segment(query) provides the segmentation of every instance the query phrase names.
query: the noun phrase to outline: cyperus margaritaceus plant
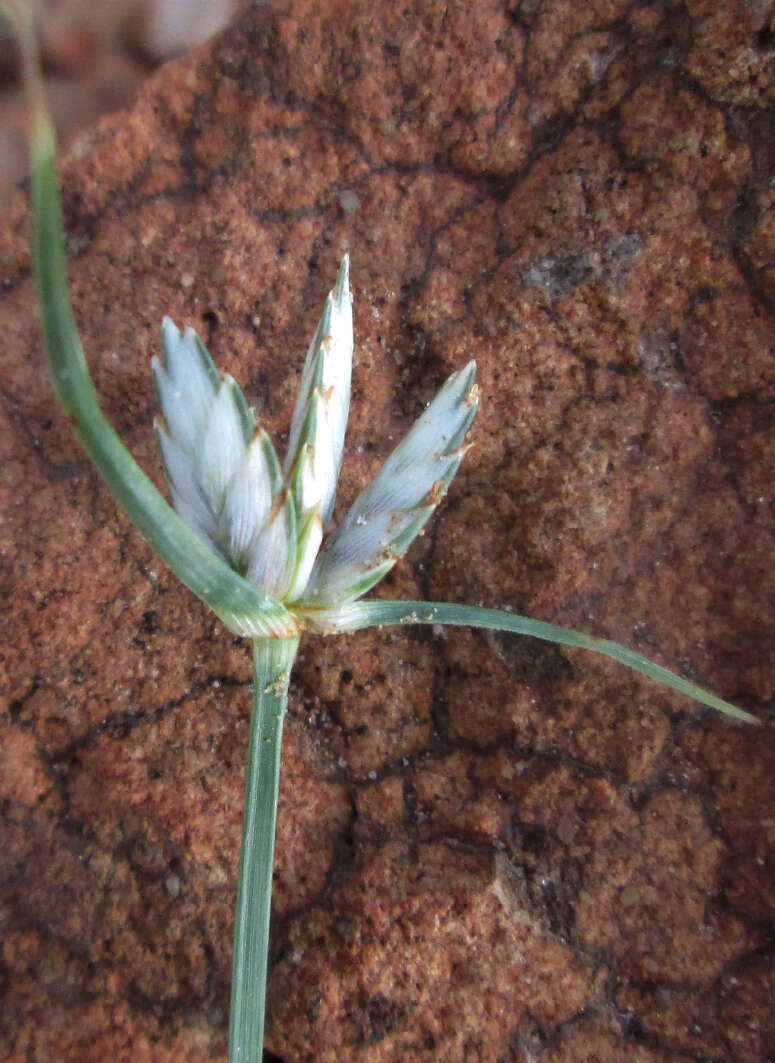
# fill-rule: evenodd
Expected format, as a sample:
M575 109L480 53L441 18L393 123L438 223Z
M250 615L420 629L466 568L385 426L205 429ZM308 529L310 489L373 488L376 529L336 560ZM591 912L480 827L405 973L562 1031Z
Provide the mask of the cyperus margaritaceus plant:
M255 1063L262 1055L267 948L281 734L291 668L302 632L331 634L373 625L416 623L469 625L524 634L602 653L730 716L750 720L745 712L618 644L501 611L444 603L366 600L362 597L403 554L439 503L462 458L477 404L473 363L452 376L337 527L328 532L344 448L352 358L352 304L346 258L308 352L283 464L233 379L220 374L197 335L166 320L162 328L162 356L153 365L161 413L156 427L174 508L170 506L130 456L99 407L69 306L53 134L42 95L29 20L22 19L27 79L32 107L33 252L48 359L56 391L84 446L121 505L159 555L201 599L209 604L230 630L253 639L254 689L236 916L229 1042L229 1060Z
M200 338L190 327L181 332L168 317L162 325L162 357L151 362L160 409L156 432L175 509L206 546L286 613L282 627L275 615L273 637L255 637L262 618L242 618L231 627L254 636L254 708L237 907L230 1033L232 1058L254 1059L248 1047L262 1044L263 999L281 732L289 675L301 631L309 628L325 632L337 631L353 602L382 578L410 546L440 502L465 453L465 438L477 408L474 362L452 375L320 549L333 510L349 410L353 341L352 304L346 255L306 356L285 459L281 466L269 436L258 424L240 388L230 376L219 373Z

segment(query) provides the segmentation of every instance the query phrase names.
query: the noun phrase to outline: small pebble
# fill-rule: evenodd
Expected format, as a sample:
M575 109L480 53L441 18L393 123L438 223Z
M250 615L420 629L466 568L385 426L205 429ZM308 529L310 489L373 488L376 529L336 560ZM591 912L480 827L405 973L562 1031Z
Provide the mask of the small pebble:
M350 190L344 190L339 196L339 206L343 213L348 214L353 214L358 211L360 204L360 200L356 193Z
M620 898L620 902L623 906L628 907L633 906L639 903L641 898L639 890L634 886L627 886L621 891Z

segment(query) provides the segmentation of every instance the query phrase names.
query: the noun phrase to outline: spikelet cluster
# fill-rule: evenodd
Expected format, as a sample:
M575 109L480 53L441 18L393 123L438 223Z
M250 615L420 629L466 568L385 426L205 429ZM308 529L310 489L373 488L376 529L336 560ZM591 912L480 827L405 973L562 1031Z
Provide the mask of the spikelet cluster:
M424 526L448 488L465 451L465 437L477 409L474 362L451 376L338 526L323 540L333 512L349 409L353 347L352 299L349 282L349 261L345 258L307 353L284 462L281 467L271 440L257 422L237 382L217 369L199 336L189 327L182 332L166 317L162 327L162 357L152 359L153 377L161 412L155 426L174 507L194 532L244 577L274 600L303 609L329 608L362 595L389 571Z

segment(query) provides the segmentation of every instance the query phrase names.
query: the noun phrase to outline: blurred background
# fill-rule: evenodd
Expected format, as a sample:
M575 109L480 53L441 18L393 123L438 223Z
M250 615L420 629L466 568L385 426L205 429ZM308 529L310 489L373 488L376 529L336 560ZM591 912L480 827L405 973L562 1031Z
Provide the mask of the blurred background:
M247 0L36 0L42 57L54 117L61 140L65 144L73 134L102 116L129 105L140 82L160 64L193 48L224 27ZM24 136L24 113L17 54L7 25L0 15L0 210L7 204L26 172L26 150Z

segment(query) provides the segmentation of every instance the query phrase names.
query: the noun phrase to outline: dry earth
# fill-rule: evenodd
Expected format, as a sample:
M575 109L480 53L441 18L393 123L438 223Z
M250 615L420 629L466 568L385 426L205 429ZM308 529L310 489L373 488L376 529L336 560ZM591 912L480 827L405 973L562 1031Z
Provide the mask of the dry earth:
M206 49L160 69L129 110L79 135L63 162L63 184L74 308L105 409L137 457L160 483L148 366L164 312L199 328L221 365L240 379L276 439L287 432L303 352L342 252L353 256L357 344L352 414L338 516L447 374L474 355L480 366L481 407L472 450L428 533L379 593L490 604L619 638L772 721L774 615L775 192L775 36L770 5L744 3L494 2L471 4L292 1L253 9ZM291 691L279 825L268 1045L283 1063L572 1063L761 1063L774 1057L775 796L770 724L736 727L611 664L520 639L405 628L304 643ZM42 366L20 195L0 219L2 590L0 760L2 981L0 1056L9 1063L223 1061L250 674L248 653L151 556L89 468L54 402Z

